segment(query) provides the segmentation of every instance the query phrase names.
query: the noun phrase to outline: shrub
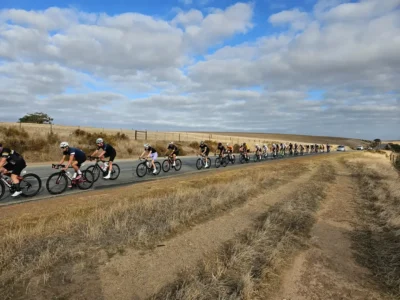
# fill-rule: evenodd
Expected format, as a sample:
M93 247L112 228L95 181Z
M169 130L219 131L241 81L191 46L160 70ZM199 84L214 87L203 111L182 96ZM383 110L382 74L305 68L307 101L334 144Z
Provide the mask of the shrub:
M28 132L24 129L20 129L15 127L0 127L0 131L5 137L9 137L9 138L13 137L20 138L28 138L29 136Z
M199 144L196 140L195 142L191 142L189 145L189 147L190 147L196 150L199 148Z
M233 152L235 153L239 153L240 145L238 144L234 144L233 148Z
M50 144L55 144L60 142L60 138L58 134L56 133L51 132L47 134L47 143Z
M134 148L127 148L127 151L129 155L132 155L134 150L132 149Z

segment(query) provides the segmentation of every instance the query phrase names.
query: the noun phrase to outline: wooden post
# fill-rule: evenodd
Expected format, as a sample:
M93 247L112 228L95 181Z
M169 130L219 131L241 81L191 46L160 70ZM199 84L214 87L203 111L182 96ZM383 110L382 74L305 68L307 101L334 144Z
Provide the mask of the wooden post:
M53 133L52 128L52 123L50 123L50 133L52 134Z
M147 142L147 129L145 132L145 139Z
M20 129L22 129L22 122L20 122Z
M180 132L179 135L179 143L181 141L180 136Z
M137 130L135 130L135 140L137 140Z

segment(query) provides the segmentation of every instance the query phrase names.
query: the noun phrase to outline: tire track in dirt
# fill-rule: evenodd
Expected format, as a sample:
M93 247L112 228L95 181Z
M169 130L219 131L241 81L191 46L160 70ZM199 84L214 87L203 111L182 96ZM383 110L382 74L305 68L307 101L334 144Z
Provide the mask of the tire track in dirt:
M197 263L206 253L214 251L225 242L233 238L238 233L250 228L256 219L262 215L272 205L284 199L300 185L308 181L311 176L315 173L317 164L313 163L307 172L295 179L248 201L242 206L232 210L228 213L202 224L196 226L184 233L163 243L165 247L160 247L148 252L130 250L123 256L115 257L99 270L104 299L145 299L176 278L179 271L183 269L193 269Z
M303 300L326 299L345 299L374 300L393 299L380 292L378 286L372 281L370 271L360 266L354 259L350 234L356 227L357 221L355 197L358 197L357 185L348 169L343 165L336 162L337 178L336 182L329 186L327 198L317 216L318 219L311 232L310 248L297 256L289 270L285 271L280 289L272 300Z

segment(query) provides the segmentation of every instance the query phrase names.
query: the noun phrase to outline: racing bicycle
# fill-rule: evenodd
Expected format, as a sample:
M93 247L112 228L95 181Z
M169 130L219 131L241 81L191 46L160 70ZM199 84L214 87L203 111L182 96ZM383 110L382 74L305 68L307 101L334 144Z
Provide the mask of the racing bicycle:
M46 183L46 187L49 193L55 195L63 193L68 187L73 188L77 187L82 190L86 190L91 188L95 182L93 173L89 170L83 170L80 178L76 179L71 177L71 173L64 170L61 170L57 172L50 175ZM52 164L52 168L55 169L64 168L65 165L56 164ZM70 185L67 184L70 182Z
M223 156L223 157L220 155L219 154L217 158L216 156L215 163L215 167L218 168L222 165L224 167L228 166L229 160L227 156Z
M93 157L89 156L90 161L91 160L95 158L96 162L94 165L90 166L85 170L90 170L93 174L95 183L99 178L101 173L104 177L108 174L109 166L105 160L102 160L98 157ZM113 163L112 168L110 180L115 180L119 177L120 173L120 168L117 164ZM99 161L103 162L103 166L100 166Z
M153 173L153 167L151 163L152 158L144 158L139 160L143 161L137 165L136 169L136 173L138 177L142 177L146 175L146 174L150 174L157 175L161 172L161 164L158 162L154 162L157 171L156 174Z
M240 153L239 160L240 163L242 164L246 162L247 164L250 160L250 158L248 154L246 159L246 156L242 153Z
M206 168L205 166L205 162L204 159L205 155L201 154L200 156L201 156L196 162L196 168L199 170L203 168ZM211 167L211 161L209 157L207 157L207 164L209 165L206 167L209 168Z
M181 160L177 158L175 161L175 166L172 164L174 163L173 158L172 156L168 156L167 159L164 160L162 164L162 169L164 172L168 172L171 168L175 169L175 171L179 171L180 170L182 166L182 162Z
M35 174L30 173L22 176L18 176L20 183L20 187L22 192L21 196L26 197L32 197L36 195L40 191L42 184L40 177ZM0 173L0 200L4 195L7 187L11 193L15 192L11 179L8 175L4 175Z

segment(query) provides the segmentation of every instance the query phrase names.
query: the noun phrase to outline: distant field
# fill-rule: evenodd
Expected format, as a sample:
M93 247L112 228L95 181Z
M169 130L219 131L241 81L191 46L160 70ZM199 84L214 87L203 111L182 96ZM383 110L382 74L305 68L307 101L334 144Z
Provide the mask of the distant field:
M328 143L334 145L343 145L351 147L355 147L359 145L364 145L369 144L367 141L359 139L351 138L338 137L320 136L302 135L286 134L262 133L250 133L242 132L244 133L234 132L206 132L205 134L221 135L228 136L243 137L273 141L293 142L304 143L311 143L324 144Z

